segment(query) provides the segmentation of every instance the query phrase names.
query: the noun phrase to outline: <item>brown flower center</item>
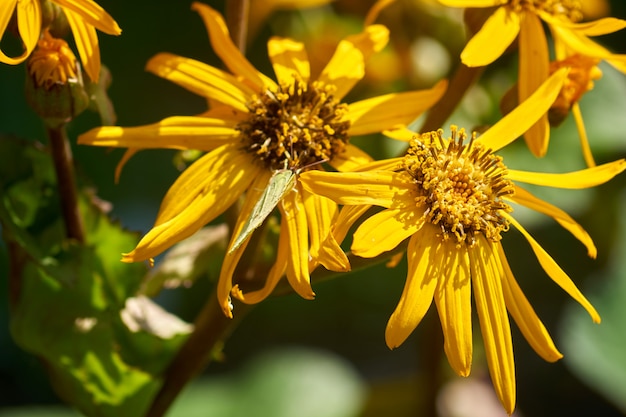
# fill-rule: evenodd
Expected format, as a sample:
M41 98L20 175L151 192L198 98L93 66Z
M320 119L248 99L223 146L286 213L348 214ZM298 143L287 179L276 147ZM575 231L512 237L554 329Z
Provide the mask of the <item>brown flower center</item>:
M563 17L572 22L578 22L582 20L583 16L580 0L510 0L509 5L514 11L519 12L523 10L528 10L532 12L543 11L550 14L550 15Z
M512 208L501 200L503 196L512 195L514 191L512 182L506 178L507 170L500 157L495 155L475 141L475 132L468 143L464 143L467 137L463 129L457 131L456 125L451 127L451 138L443 139L443 130L422 134L412 140L404 160L404 168L415 180L419 195L416 199L416 206L421 207L427 206L426 214L428 221L440 227L442 239L455 238L458 244L465 243L473 245L477 234L481 233L487 238L493 241L500 241L502 231L508 230L510 224L500 215L501 211L510 212Z
M292 84L281 84L276 91L267 90L246 104L250 113L250 118L238 124L237 128L241 133L244 149L255 155L264 166L273 171L284 168L301 169L316 163L332 160L334 156L342 153L347 145L350 122L345 119L347 105L339 102L333 95L335 87L318 82L306 83L296 78Z

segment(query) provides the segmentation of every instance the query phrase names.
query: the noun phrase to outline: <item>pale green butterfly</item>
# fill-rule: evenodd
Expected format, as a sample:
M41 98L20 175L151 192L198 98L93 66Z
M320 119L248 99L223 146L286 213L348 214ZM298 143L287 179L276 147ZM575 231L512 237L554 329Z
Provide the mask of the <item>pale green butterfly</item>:
M228 251L229 254L239 248L243 243L265 220L286 194L295 188L297 176L303 169L327 161L325 160L311 164L304 168L297 169L285 167L274 172L269 181L261 196L253 208L245 224Z

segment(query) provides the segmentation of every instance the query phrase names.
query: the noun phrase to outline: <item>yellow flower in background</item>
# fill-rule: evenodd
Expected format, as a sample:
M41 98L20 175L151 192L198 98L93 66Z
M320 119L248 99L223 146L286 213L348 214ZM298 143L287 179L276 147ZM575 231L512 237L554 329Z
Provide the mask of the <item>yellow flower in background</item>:
M79 55L87 73L92 81L96 82L99 78L100 66L100 56L96 29L111 35L119 35L122 31L112 17L97 4L91 0L48 0L52 3L60 7L65 14L72 31ZM31 53L35 47L42 31L42 12L40 0L3 0L0 6L0 39L5 32L14 11L16 12L18 30L24 45L24 51L19 57L9 57L0 49L0 62L13 65L23 62Z
M578 132L584 159L588 167L592 167L596 165L592 154L581 111L579 101L585 93L593 89L594 81L602 77L602 71L597 67L599 60L576 54L550 63L550 71L551 73L561 68L569 68L569 74L560 93L548 114L549 121L551 126L557 126L572 112Z
M589 235L564 211L536 197L516 182L552 187L578 189L602 184L626 169L625 160L575 172L562 174L536 173L508 169L500 157L493 153L517 138L548 110L561 89L567 70L558 70L527 100L478 138L474 133L468 141L464 131L452 128L451 138L444 138L443 131L412 135L407 156L386 161L392 169L337 173L310 171L300 175L304 190L328 197L350 209L355 206L376 205L385 209L365 220L356 230L351 250L358 256L370 258L391 250L408 238L408 275L401 298L388 323L385 335L388 346L394 348L402 344L419 323L434 300L438 311L444 335L444 348L451 366L459 375L466 376L470 373L472 357L471 291L473 292L492 381L503 406L509 414L514 411L516 394L514 360L508 311L534 350L547 361L555 361L562 357L545 328L521 290L509 266L501 241L502 235L512 225L523 234L546 273L590 314L594 322L601 321L598 313L554 260L512 215L512 202L550 216L585 245L589 256L596 257L596 249ZM377 162L378 168L386 163Z
M531 95L549 76L549 59L548 44L542 22L548 26L557 46L563 45L574 54L607 61L621 71L626 73L626 55L615 55L589 38L591 37L613 33L626 27L626 21L614 18L604 18L589 22L582 22L582 7L579 0L439 0L442 4L452 7L477 8L496 7L481 29L469 40L461 55L461 59L464 64L471 67L488 65L500 57L517 37L519 42L518 96L520 103ZM535 156L544 156L547 150L549 139L549 127L547 116L543 115L525 134L525 140Z
M341 172L371 161L370 157L348 142L351 136L369 134L409 123L438 100L446 89L443 81L430 90L390 94L348 104L341 100L364 75L364 61L374 52L383 48L388 40L388 29L379 25L370 26L358 35L350 36L339 43L333 56L316 80L311 80L308 58L302 44L286 38L271 38L268 43L268 52L278 82L257 71L233 44L221 15L204 4L194 2L192 6L203 18L214 50L232 74L189 58L162 53L151 59L147 65L148 70L208 99L215 106L201 116L171 117L151 125L131 128L107 127L95 129L79 137L79 143L107 147L128 147L126 158L138 149L155 148L196 149L208 152L183 172L164 197L155 225L142 239L133 251L123 255L123 262L147 261L194 233L221 214L246 192L246 198L233 232L230 247L241 232L274 173L286 168L295 173L312 168L321 170L320 163L326 162ZM345 270L349 268L345 254L328 233L337 211L336 203L302 189L297 177L292 191L286 193L278 204L282 219L276 260L263 289L244 294L237 287L233 293L246 302L258 302L268 295L284 273L296 292L306 299L315 296L310 285L309 271L319 263L330 269ZM217 289L219 302L227 316L232 316L229 299L233 285L233 274L249 240L249 236L241 246L229 251L225 257Z

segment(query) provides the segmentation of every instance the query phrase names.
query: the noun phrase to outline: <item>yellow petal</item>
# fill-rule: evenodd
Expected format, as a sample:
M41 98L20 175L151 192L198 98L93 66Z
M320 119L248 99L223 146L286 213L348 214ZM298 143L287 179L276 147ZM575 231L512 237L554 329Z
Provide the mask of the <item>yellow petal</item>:
M273 291L280 280L285 273L288 261L290 249L289 237L287 233L280 231L277 252L277 258L269 273L267 278L262 288L258 290L248 292L244 294L238 286L233 287L231 294L243 302L249 304L255 304L260 302L267 298Z
M502 273L503 277L502 284L503 291L506 307L524 336L529 343L537 353L546 361L553 362L563 357L562 354L556 348L548 332L530 304L515 279L509 265L501 244L497 244L499 258L502 264Z
M112 35L121 35L121 30L113 18L100 6L92 0L52 0L62 7L66 13L69 10L76 14L76 18L80 19L89 25L105 33Z
M567 230L581 242L586 246L588 252L588 256L595 259L597 254L597 250L591 238L585 230L572 218L565 212L557 207L550 204L534 196L529 192L518 186L515 186L515 193L511 200L531 209L545 214L551 217Z
M483 26L469 41L461 54L461 59L463 63L469 67L476 67L488 65L500 57L516 38L520 29L520 16L506 7L500 7L487 19Z
M383 48L388 41L389 34L388 29L381 25L373 25L366 28L362 33L348 37L340 42L337 47L334 54L320 75L319 80L326 84L334 85L338 88L333 95L340 101L364 75L366 59L373 53Z
M268 53L275 73L277 78L278 82L290 85L294 83L294 79L298 80L300 79L308 83L310 76L310 68L308 58L303 44L286 38L281 38L273 37L268 42Z
M397 129L386 130L382 132L385 136L393 139L402 141L409 142L413 139L417 138L417 133L405 127L395 128Z
M440 251L441 240L435 236L431 228L425 227L415 234L409 241L407 252L408 264L408 274L400 300L389 320L386 328L385 335L387 346L391 349L400 346L417 326L428 310L432 302L438 280L444 275L441 265L447 254Z
M244 56L234 44L230 37L228 29L221 15L216 11L210 7L200 2L193 2L191 8L195 11L199 13L207 29L212 47L215 52L233 74L242 76L247 84L256 91L263 91L266 89L276 90L276 83L255 69L255 68Z
M8 57L0 48L0 62L12 65L16 65L22 62L28 57L35 47L39 38L41 29L41 9L39 1L27 0L6 0L4 5L0 7L0 41L5 32L11 18L15 9L17 13L17 17L18 29L24 45L24 51L19 57Z
M80 15L66 8L64 11L73 34L77 49L85 70L89 77L94 83L98 83L101 65L100 56L99 45L96 31L94 27L82 20Z
M448 240L441 243L441 253L446 255L442 263L442 273L434 296L444 336L444 348L450 364L458 375L466 377L470 373L472 361L472 329L471 306L471 280L469 256L464 245L459 249L455 248L456 242Z
M538 15L547 23L552 27L553 26L570 30L575 31L582 35L589 36L599 36L613 33L622 29L626 28L626 21L624 20L611 17L603 18L588 22L576 23L563 19L553 17L552 15L543 11L537 11Z
M149 60L146 66L146 70L175 83L194 93L217 101L242 112L249 112L245 104L254 96L254 91L240 82L233 76L223 71L195 60L161 52Z
M299 178L304 188L313 193L327 197L338 203L346 205L358 205L363 204L378 205L384 207L390 207L402 199L404 199L410 203L412 199L411 189L414 188L414 184L409 176L403 173L395 173L387 171L375 171L347 173L335 173L313 170L302 173Z
M356 205L352 206L345 206L342 208L332 229L334 239L340 243L344 240L351 227L372 207L369 205Z
M545 33L540 19L534 13L525 13L521 23L521 28L519 38L519 68L518 97L520 103L527 99L545 82L549 75L549 53ZM532 153L538 157L543 157L547 151L550 130L547 116L547 112L539 117L538 121L527 130L524 136L527 144Z
M613 162L604 164L594 167L567 173L541 173L513 170L509 170L507 176L510 180L538 185L566 189L580 189L592 187L606 182L626 169L626 160L621 159Z
M396 127L398 125L407 125L414 120L438 101L446 90L447 81L439 81L433 88L427 90L388 94L356 102L349 105L349 111L347 117L351 124L349 131L350 135L355 136L379 132Z
M568 72L568 68L562 68L554 73L526 100L505 116L482 135L479 138L480 143L487 148L497 151L519 137L533 125L542 115L546 114L548 110L554 102L560 91Z
M331 234L331 228L333 221L338 217L338 208L336 203L327 198L302 190L304 206L307 217L310 243L310 258L316 262L321 263L326 269L344 272L350 270L349 262L344 252L338 244Z
M155 224L160 225L177 216L189 206L195 203L210 204L215 205L207 211L208 217L213 218L220 214L231 205L233 201L247 189L254 178L259 175L261 168L254 164L252 158L248 153L240 152L238 146L226 145L212 151L203 156L186 169L176 180L164 197Z
M579 136L584 159L588 167L595 167L596 165L590 146L579 103L575 102L572 106L571 111L573 115Z
M305 208L302 199L302 193L297 189L301 187L296 183L296 188L291 192L286 194L278 205L280 211L282 216L281 229L281 234L286 233L288 238L290 250L286 270L287 279L294 290L302 297L306 299L313 299L315 296L310 284L309 267L309 260L308 228Z
M570 278L558 265L552 258L513 217L505 213L501 214L522 233L530 244L539 262L544 270L554 282L558 284L564 291L585 308L595 323L599 323L601 320L599 315L595 309L587 299L582 294Z
M137 152L141 150L142 149L134 148L131 148L127 149L122 157L116 166L115 171L114 178L115 184L119 183L120 175L121 177L121 172L124 166L132 156L134 156Z
M515 406L516 388L514 362L510 326L504 300L499 264L501 263L498 252L494 248L495 244L480 235L477 244L469 248L475 303L478 314L489 369L493 385L498 396L507 413L512 414Z
M358 170L362 166L371 162L373 158L359 148L349 143L341 154L335 156L329 163L334 168L339 171L351 171Z
M240 134L234 127L236 123L230 120L190 116L176 116L164 119L158 123L135 127L126 127L108 126L93 129L79 136L78 143L95 146L114 147L123 147L143 149L154 149L158 148L175 149L194 149L208 151L232 141Z
M365 258L371 258L393 249L406 239L420 230L425 223L425 216L421 213L415 213L415 206L408 209L387 209L373 215L363 222L358 228L354 234L354 239L351 248L352 252L358 256Z

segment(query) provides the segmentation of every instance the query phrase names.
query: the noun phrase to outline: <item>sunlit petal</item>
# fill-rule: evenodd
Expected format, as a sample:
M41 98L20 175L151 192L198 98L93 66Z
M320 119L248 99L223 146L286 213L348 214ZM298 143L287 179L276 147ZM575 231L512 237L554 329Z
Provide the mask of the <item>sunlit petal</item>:
M92 81L97 82L99 78L100 68L101 64L100 57L99 45L96 31L94 27L84 22L80 16L69 10L65 10L65 14L72 31L78 52L86 72Z
M92 0L53 0L53 2L61 6L67 14L68 9L69 10L77 15L76 18L82 20L87 24L101 31L110 35L121 35L121 30L113 18L100 6Z
M502 245L497 244L497 248L502 268L502 286L506 307L524 336L529 343L538 354L546 361L553 362L561 358L562 354L556 348L548 332L530 304L516 281L507 261Z
M350 229L372 206L367 205L355 205L351 206L344 206L341 210L332 230L334 238L339 243L343 242Z
M415 213L415 209L411 210L403 209L387 209L371 216L360 225L354 234L354 240L351 248L352 252L361 257L368 258L374 257L393 249L406 239L421 229L425 222L425 216Z
M520 103L527 99L545 82L549 75L549 53L545 33L540 19L534 13L526 13L521 21L521 28L519 38L519 66L518 97ZM546 112L540 116L537 122L528 128L524 136L528 147L534 155L540 157L544 156L548 148L550 129Z
M411 195L412 179L405 174L386 171L376 171L345 173L334 173L314 170L305 172L300 175L300 181L305 189L311 192L325 196L341 204L348 205L368 204L389 207L401 199L411 202Z
M580 189L592 187L605 183L626 169L626 160L622 159L613 162L604 164L594 167L567 173L543 173L513 170L509 170L507 176L514 181L550 187L569 189Z
M236 75L242 76L244 80L249 86L257 91L261 91L267 89L275 89L276 83L255 69L255 68L243 55L240 50L236 47L231 39L227 26L220 14L209 6L199 2L193 2L191 8L195 11L199 13L205 24L213 49L231 72Z
M310 66L304 46L301 42L297 42L290 39L273 37L268 42L268 53L276 76L279 83L292 84L295 79L301 79L305 82L308 82L310 75Z
M548 110L552 105L560 91L564 81L567 76L568 69L564 68L557 71L553 74L525 101L509 113L479 137L479 141L487 148L497 151L519 137L533 125L542 115L546 114Z
M15 9L17 13L18 29L24 45L24 51L20 56L14 57L8 57L0 48L0 62L12 65L16 65L24 61L31 53L34 49L40 36L41 26L41 9L39 1L31 0L6 0L4 5L0 7L0 40L6 30Z
M441 241L430 228L426 227L420 230L409 240L407 252L408 264L408 274L400 300L387 325L385 335L387 346L392 349L400 346L417 326L428 310L432 302L437 284L443 272L441 264L447 254L441 252Z
M248 113L246 105L255 92L238 81L236 77L218 69L195 60L166 53L160 53L149 60L146 66L146 70L175 83L198 95L210 98L242 112Z
M558 265L552 258L514 218L505 213L502 215L513 224L525 237L530 244L539 262L544 270L550 277L556 283L577 302L586 309L594 322L599 323L601 320L599 315L595 309L587 299L582 294L570 278Z
M478 243L469 249L474 294L485 350L492 382L497 394L507 413L512 414L515 404L516 389L514 359L512 345L510 325L504 300L502 285L502 278L499 274L501 260L499 258L499 253L494 249L495 244L480 235Z
M451 7L461 7L465 8L472 7L478 8L499 6L505 4L509 1L507 0L438 0L438 2L446 6Z
M488 18L481 29L469 41L461 54L461 59L463 63L469 67L476 67L488 65L500 57L516 38L520 30L520 18L518 14L505 7L500 7Z
M234 127L233 121L220 119L190 116L174 116L150 125L134 127L107 126L93 129L79 136L78 143L95 146L112 147L122 147L148 149L164 148L173 149L194 149L208 151L232 141L240 134Z
M587 22L575 23L567 20L554 17L548 13L538 10L537 13L541 18L552 27L565 28L569 30L574 31L582 35L589 36L599 36L613 33L626 28L626 21L624 20L611 17L603 18Z
M397 125L407 125L438 101L446 90L447 82L442 80L432 88L427 90L388 94L356 102L349 105L348 119L351 121L350 134L355 136L368 134L392 128Z
M567 230L581 242L586 246L588 252L588 256L595 258L597 254L597 250L591 238L585 230L570 216L566 212L551 204L534 196L526 190L516 185L514 195L511 200L538 212L543 213L551 217Z
M308 229L306 213L304 205L302 201L302 193L294 189L294 191L287 193L278 205L282 216L281 233L287 233L290 248L286 271L287 279L294 290L302 297L306 299L313 299L315 296L310 284L309 271L308 267L309 263ZM298 184L295 188L299 188Z
M448 240L441 243L441 251L444 258L442 264L442 276L438 279L439 283L434 298L436 303L444 337L444 348L450 364L457 374L461 376L468 376L471 370L472 358L472 329L471 306L471 280L469 256L463 246L460 250L455 247L456 242Z
M339 171L353 171L366 164L372 162L372 157L354 145L348 144L343 153L335 156L329 163L333 168Z

